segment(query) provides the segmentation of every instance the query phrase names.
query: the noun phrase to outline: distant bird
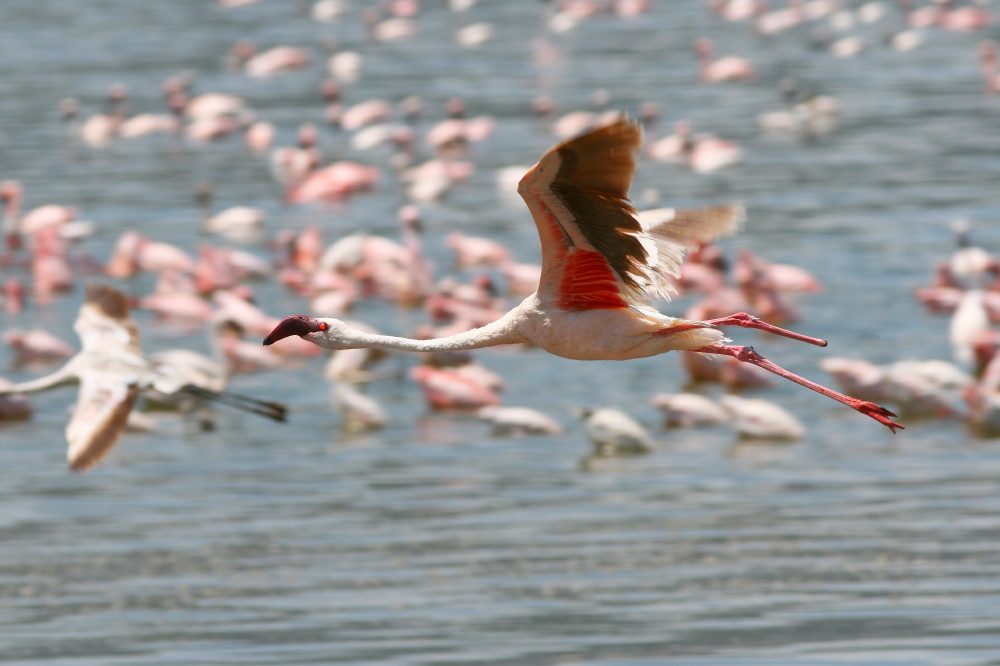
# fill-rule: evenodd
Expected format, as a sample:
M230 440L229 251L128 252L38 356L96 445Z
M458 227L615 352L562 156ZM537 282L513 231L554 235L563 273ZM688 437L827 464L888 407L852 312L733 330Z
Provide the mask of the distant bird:
M429 407L435 410L476 410L486 406L498 405L500 400L495 391L484 383L455 368L441 368L428 365L420 365L411 369L410 376L420 384Z
M384 427L388 422L387 414L381 405L368 395L360 391L356 384L352 382L336 382L333 387L332 395L333 403L342 415L341 427L343 431L355 433L374 430Z
M214 187L210 182L206 181L199 184L196 193L196 200L202 210L202 229L241 242L252 242L260 237L266 214L262 209L245 206L234 206L213 214L212 209L214 198Z
M511 406L488 406L479 409L476 413L477 417L492 424L492 433L497 436L504 436L511 435L515 436L553 434L558 434L562 432L562 426L546 414L532 408Z
M519 191L531 211L540 235L542 251L542 277L537 291L498 320L479 328L446 337L422 340L370 334L351 328L338 319L301 315L284 318L263 341L265 345L296 335L321 347L333 349L372 347L410 351L465 350L510 343L531 343L555 355L578 360L625 360L654 356L674 349L727 356L762 368L840 402L895 430L894 414L879 405L849 397L801 377L765 359L751 347L728 345L719 325L755 328L824 347L826 341L772 326L744 312L702 322L666 316L653 308L647 294L665 296L672 289L668 277L678 275L681 258L689 244L709 242L735 228L741 207L680 211L671 221L643 229L626 199L641 142L640 125L623 117L549 149L520 182Z
M858 359L831 357L820 362L820 367L830 373L841 388L850 393L869 400L892 403L903 414L909 416L941 417L955 414L953 393L968 388L972 382L971 376L953 364L938 360L902 361L882 366Z
M951 318L949 326L949 338L953 348L955 359L967 363L973 361L973 343L980 333L990 328L990 321L989 314L984 304L984 292L979 289L973 289L965 292Z
M656 394L651 399L651 403L660 410L664 418L664 426L669 427L689 427L694 426L717 425L727 423L730 419L727 413L718 403L703 395L695 393L679 393L677 394Z
M195 261L187 252L175 245L150 240L132 229L122 234L112 250L112 255L107 264L106 271L109 276L117 278L128 278L139 272L158 272L166 270L175 270L189 274L195 270Z
M753 80L756 76L755 68L747 59L736 56L727 56L713 60L714 46L711 40L707 38L699 38L695 44L695 50L700 60L700 77L703 82L728 82Z
M1000 262L987 251L973 242L970 238L970 223L962 218L952 222L951 227L954 235L957 248L951 257L949 267L952 274L957 280L969 287L980 286L986 274L1000 269Z
M23 330L14 328L7 330L3 336L3 342L10 346L15 356L15 360L18 364L45 361L61 360L73 356L75 352L72 347L61 339L44 329Z
M190 395L196 398L212 400L279 421L285 420L285 406L223 391L216 391L188 383L170 364L157 364L143 355L139 347L138 327L130 315L126 296L109 286L91 286L73 326L82 343L82 350L54 373L29 381L0 388L0 396L43 391L72 383L80 384L79 396L66 429L69 466L77 472L94 465L108 453L123 433L128 417L140 394L155 391L167 396Z
M744 398L733 395L726 395L719 401L723 408L729 413L732 425L742 439L761 439L777 441L790 441L800 439L805 435L805 428L794 416L776 404L765 400Z
M299 47L285 46L277 46L264 51L258 52L255 46L247 42L240 42L232 47L231 56L236 66L250 76L260 78L267 77L284 72L302 68L308 65L311 59L308 51Z
M594 454L601 457L641 455L653 450L654 441L647 429L623 411L610 408L600 408L596 409L584 408L579 411L585 431L595 448Z
M980 57L982 74L984 82L984 92L988 94L994 94L1000 91L1000 66L998 66L998 48L996 43L992 41L985 41L980 48Z

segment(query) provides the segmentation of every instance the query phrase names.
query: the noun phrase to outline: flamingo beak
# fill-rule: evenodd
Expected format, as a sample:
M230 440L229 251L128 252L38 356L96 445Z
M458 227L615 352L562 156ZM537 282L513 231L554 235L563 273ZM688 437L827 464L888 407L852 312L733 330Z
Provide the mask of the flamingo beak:
M320 330L317 320L313 317L304 315L298 315L285 318L264 338L263 345L270 345L279 340L294 335L303 336Z

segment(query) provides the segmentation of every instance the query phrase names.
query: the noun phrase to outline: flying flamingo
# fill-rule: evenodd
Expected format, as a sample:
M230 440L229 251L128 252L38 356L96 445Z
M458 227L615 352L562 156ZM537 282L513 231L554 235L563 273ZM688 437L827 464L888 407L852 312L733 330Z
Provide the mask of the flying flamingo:
M518 190L531 212L539 232L542 251L542 277L537 291L496 321L476 329L446 337L421 340L363 333L336 319L301 315L284 318L263 341L266 346L289 336L299 336L319 346L332 349L370 347L416 351L465 350L512 343L531 343L555 355L578 360L623 360L650 357L676 349L731 357L767 370L838 401L882 423L894 431L901 426L890 419L896 415L877 404L852 398L799 376L767 360L750 347L728 344L719 326L755 328L820 346L828 344L823 340L779 328L743 312L705 321L692 321L663 315L652 307L647 295L665 296L670 287L665 275L677 275L685 245L712 240L733 229L738 217L687 211L668 222L643 229L626 199L641 144L641 126L622 115L617 120L550 148L520 182Z
M281 405L191 384L170 365L158 365L143 355L139 347L138 327L130 315L127 299L121 292L104 285L90 287L73 327L82 341L82 350L57 371L33 380L0 388L0 396L41 391L72 383L80 383L79 397L66 430L69 466L75 471L85 470L98 462L115 444L125 429L128 416L140 394L153 391L168 395L187 395L197 398L210 399L280 421L285 419L285 408Z

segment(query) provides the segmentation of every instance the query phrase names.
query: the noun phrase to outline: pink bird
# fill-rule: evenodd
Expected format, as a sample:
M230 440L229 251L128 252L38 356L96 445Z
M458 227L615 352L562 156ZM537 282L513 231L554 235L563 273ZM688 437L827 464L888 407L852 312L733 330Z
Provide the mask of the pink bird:
M971 32L983 29L989 26L992 21L992 16L990 11L986 9L967 6L948 10L949 5L953 4L953 0L948 0L944 3L946 8L939 16L938 25L943 29L964 32Z
M10 315L21 314L24 304L25 287L17 277L10 277L4 281L2 289L2 298L0 298L0 303L4 312Z
M401 175L401 179L407 183L406 193L409 198L419 202L431 202L439 200L447 194L453 186L466 180L472 175L475 169L474 163L467 161L448 159L432 159L407 169Z
M238 56L242 61L242 70L251 77L260 78L268 77L281 73L303 68L309 64L311 60L309 52L301 48L289 46L278 46L261 52L252 51L248 52L241 52Z
M392 107L388 102L378 99L372 99L357 104L342 111L339 118L341 126L346 130L353 131L372 124L384 122L390 118L392 113Z
M756 77L756 73L752 64L745 58L734 56L728 56L717 59L713 59L714 46L711 40L707 38L699 38L695 44L695 50L700 60L700 77L703 82L727 82L750 81Z
M184 114L188 119L193 120L222 116L232 116L243 117L249 110L245 100L238 96L226 93L208 92L197 96L189 100L185 105ZM168 81L168 85L178 85Z
M666 136L650 144L647 151L653 160L684 163L697 173L710 173L743 161L743 150L737 143L705 133L694 134L690 123L684 119L676 123L674 133Z
M676 349L735 358L790 380L844 404L895 430L901 426L890 419L895 415L877 404L853 398L796 375L764 358L750 347L727 344L720 326L752 327L823 347L826 341L772 326L744 312L702 322L666 316L654 309L648 296L666 295L670 287L664 276L679 273L679 258L688 244L711 241L733 229L735 219L687 211L674 221L644 230L636 220L627 198L641 143L641 126L624 117L552 147L524 177L518 188L536 223L542 247L542 277L537 291L498 320L477 329L442 338L421 340L367 333L353 329L340 320L303 315L284 318L264 340L265 345L296 335L321 347L332 349L371 347L409 351L458 351L505 344L530 343L555 355L578 360L624 360L650 357Z
M79 137L87 145L93 147L103 147L108 145L117 135L125 116L125 102L127 94L126 86L120 84L114 84L109 88L105 112L92 115L83 122L79 129Z
M3 335L3 340L12 350L18 363L27 363L57 360L72 356L77 352L71 345L44 329L23 330L19 329L10 329Z
M411 369L410 376L419 383L430 408L437 410L475 410L488 406L494 406L500 404L500 399L493 390L455 368L439 368L428 365L421 365Z
M455 252L457 265L461 268L492 265L497 266L510 262L512 258L508 249L496 241L485 238L465 235L461 232L456 231L448 234L446 238L447 245Z
M286 200L291 203L299 203L315 201L334 201L343 199L356 192L371 189L378 182L380 175L379 168L348 161L339 161L311 173L298 182L289 181L289 186L286 192Z
M162 242L153 241L131 230L125 232L119 239L112 252L112 256L107 265L106 271L109 276L120 278L130 277L139 272L158 272L166 270L174 270L186 273L193 273L195 269L195 261L189 254L177 246Z
M48 302L54 293L71 290L75 282L75 272L69 262L66 243L61 237L57 228L49 226L35 233L31 263L34 294L39 301Z
M52 226L60 228L60 233L66 234L61 230L77 219L78 213L75 208L61 205L47 204L35 208L22 215L23 189L19 181L5 181L0 184L0 202L3 206L2 215L4 233L8 249L20 248L23 237L31 236L48 227Z
M992 41L985 41L980 48L980 55L982 74L984 82L984 92L988 94L994 94L1000 92L1000 66L998 66L998 48L996 43Z

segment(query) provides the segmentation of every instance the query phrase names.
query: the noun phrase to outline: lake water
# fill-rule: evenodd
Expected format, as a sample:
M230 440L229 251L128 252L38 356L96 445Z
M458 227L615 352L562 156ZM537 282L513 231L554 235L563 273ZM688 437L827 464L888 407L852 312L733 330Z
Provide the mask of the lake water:
M155 433L129 434L100 466L85 475L66 471L63 430L72 389L36 396L34 420L0 427L0 662L14 664L504 664L894 666L1000 664L1000 448L997 441L972 439L959 421L917 421L895 436L868 419L792 384L777 384L760 394L792 410L809 426L804 441L780 446L738 443L729 429L664 431L648 397L684 385L675 355L626 363L578 363L524 350L493 349L476 357L507 380L506 404L535 406L567 426L563 436L499 439L473 418L429 413L416 386L405 378L374 382L369 392L389 409L389 427L363 436L342 435L319 360L233 379L235 390L288 401L293 416L283 426L220 410L214 432L199 432L166 416ZM334 24L313 21L306 3L271 0L234 10L208 2L4 0L0 43L0 179L21 179L29 206L52 202L77 206L99 229L79 248L101 262L125 228L194 250L202 237L192 192L202 179L214 181L219 205L246 204L268 210L268 232L320 223L328 242L358 228L395 237L400 192L388 174L379 187L337 206L285 206L264 157L250 155L238 140L178 148L162 137L119 142L104 150L68 146L56 112L61 98L76 97L91 114L113 82L127 84L132 112L159 110L161 81L187 71L198 89L242 94L288 145L300 123L323 120L319 94L328 44L364 54L363 77L343 87L346 102L419 96L425 101L424 127L443 117L443 100L461 95L471 112L496 117L495 135L471 150L477 173L440 202L423 207L427 248L441 275L453 269L443 236L455 229L500 239L523 261L537 260L537 236L523 203L495 191L494 169L533 162L554 140L531 114L532 98L546 93L561 111L592 107L593 90L606 90L615 109L654 101L663 113L656 137L681 118L745 146L744 163L708 176L643 160L633 190L641 203L702 205L740 199L750 211L745 233L723 242L728 253L748 248L769 259L807 266L825 283L824 293L799 299L798 329L830 339L826 351L737 329L732 336L796 371L825 381L816 364L827 355L857 355L879 363L908 358L948 358L947 319L926 314L910 293L953 248L949 222L964 216L986 248L1000 249L1000 97L984 97L976 54L984 33L925 32L921 48L900 54L883 46L880 33L899 24L893 6L881 23L850 28L871 46L856 58L840 59L813 45L820 22L770 39L713 18L703 1L662 0L641 18L598 16L561 35L544 26L550 3L485 1L458 16L439 2L424 2L416 36L395 42L365 42L358 1ZM760 132L755 116L781 107L777 83L786 75L842 101L845 116L838 130L810 141ZM589 445L572 411L581 405L622 407L653 429L659 444L651 455L588 464ZM224 53L238 39L308 47L316 58L304 71L254 80L223 68ZM690 42L699 34L755 61L761 76L750 84L700 85ZM71 325L84 291L80 288L43 307L33 303L1 328L45 327L75 344ZM138 313L146 350L180 346L207 350L206 336ZM408 333L423 315L363 301L353 315L393 333ZM261 306L276 315L304 312L308 305L276 284L253 284ZM324 127L320 142L327 155L387 166L388 152L353 153L343 134ZM495 39L473 50L454 44L453 30L476 20L493 23ZM26 379L45 369L10 368L10 350L2 348L0 366L9 378ZM133 296L149 293L153 277L115 283ZM404 372L416 359L393 356L384 367ZM558 57L541 64L533 59L540 50Z

